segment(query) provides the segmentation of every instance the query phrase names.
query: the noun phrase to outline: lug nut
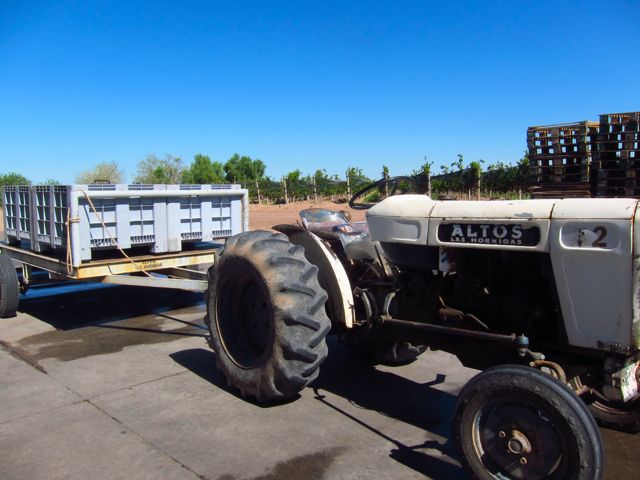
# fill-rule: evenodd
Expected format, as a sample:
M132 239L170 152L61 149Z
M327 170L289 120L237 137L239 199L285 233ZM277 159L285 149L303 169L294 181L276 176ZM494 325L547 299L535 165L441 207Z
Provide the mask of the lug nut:
M527 464L527 460L526 457L521 457L520 460L520 462L522 465L526 465Z
M506 433L503 431L499 431L498 434L499 438L504 438L506 437Z

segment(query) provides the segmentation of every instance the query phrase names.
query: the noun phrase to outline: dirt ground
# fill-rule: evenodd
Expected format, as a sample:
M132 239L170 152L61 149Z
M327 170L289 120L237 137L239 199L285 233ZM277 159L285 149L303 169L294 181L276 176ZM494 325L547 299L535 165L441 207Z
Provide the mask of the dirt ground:
M347 204L341 204L330 202L323 202L315 204L314 202L297 202L293 203L280 205L263 205L251 204L249 216L250 226L250 230L269 229L274 225L292 223L296 223L299 218L299 212L307 208L324 208L332 210L346 210L352 215L352 221L365 221L365 210L351 210Z

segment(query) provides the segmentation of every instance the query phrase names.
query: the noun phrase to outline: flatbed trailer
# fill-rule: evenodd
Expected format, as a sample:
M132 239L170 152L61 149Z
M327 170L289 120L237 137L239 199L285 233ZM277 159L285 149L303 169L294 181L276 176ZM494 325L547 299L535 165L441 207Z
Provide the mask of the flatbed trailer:
M78 266L73 266L58 256L44 254L16 246L0 243L0 318L13 316L18 306L21 293L26 293L31 286L40 282L39 276L31 275L34 270L47 272L46 282L50 284L51 280L89 282L120 285L175 289L197 292L204 292L207 288L207 270L214 262L222 244L206 244L184 251L160 254L146 254L99 259L85 262ZM17 275L16 269L21 270L21 275Z
M162 185L95 184L91 185L41 186L7 186L2 189L4 236L6 241L0 243L0 318L16 315L20 293L26 293L32 284L53 280L90 282L204 292L207 288L207 269L215 262L216 252L227 238L248 229L248 191L232 184ZM32 275L32 271L45 271L48 275Z

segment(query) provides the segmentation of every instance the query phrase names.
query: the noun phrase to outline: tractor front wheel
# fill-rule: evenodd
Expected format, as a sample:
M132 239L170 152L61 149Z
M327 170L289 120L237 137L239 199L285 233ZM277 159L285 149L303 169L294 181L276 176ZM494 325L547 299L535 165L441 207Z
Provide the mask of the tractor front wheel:
M474 479L509 479L532 480L552 479L563 480L596 480L601 478L603 470L603 451L602 442L596 422L583 402L563 383L533 368L516 365L506 365L489 369L474 377L462 390L457 401L453 432L456 445L461 455L463 467Z

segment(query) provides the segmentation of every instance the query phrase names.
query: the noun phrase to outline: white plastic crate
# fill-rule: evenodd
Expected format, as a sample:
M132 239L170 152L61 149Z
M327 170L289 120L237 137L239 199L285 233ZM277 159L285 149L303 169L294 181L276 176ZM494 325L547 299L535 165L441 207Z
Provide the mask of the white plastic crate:
M209 185L168 185L169 189L178 190L186 194L167 200L167 215L172 218L179 216L180 220L178 233L182 242L206 242L221 238L225 238L242 231L242 198L238 196L220 195L215 195L216 190L222 194L226 191L239 190L241 185L231 184L213 184ZM202 196L200 192L207 192L212 195Z
M31 236L31 203L30 188L27 186L5 186L3 189L3 210L5 237L9 243L18 243L22 240L30 240Z
M180 251L184 242L207 242L227 237L242 232L248 227L247 208L247 192L236 185L141 185L108 184L102 185L39 186L27 187L5 187L3 192L5 225L8 239L12 243L28 239L32 250L39 252L67 248L67 237L71 240L71 251L74 266L92 258L92 252L105 249L147 247L151 253L159 253ZM70 218L71 229L67 233L67 223Z
M82 260L90 260L92 250L113 249L119 247L125 249L140 246L147 246L152 253L160 253L170 251L179 251L180 248L169 249L167 235L166 197L143 197L141 192L166 191L166 185L156 185L98 184L96 185L74 185L69 187L78 204L80 254ZM86 197L91 198L92 207ZM110 196L110 191L115 196Z

